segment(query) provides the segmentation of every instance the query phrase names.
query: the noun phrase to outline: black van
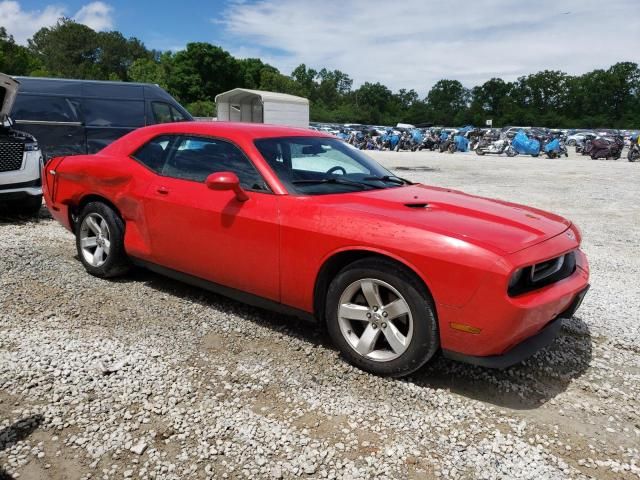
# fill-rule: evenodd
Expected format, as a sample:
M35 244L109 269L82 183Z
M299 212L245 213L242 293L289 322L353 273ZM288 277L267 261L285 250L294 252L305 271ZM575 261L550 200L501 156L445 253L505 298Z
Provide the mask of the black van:
M125 134L139 127L160 123L192 120L191 115L172 97L158 85L126 82L79 80L27 77L15 77L21 84L11 115L20 130L28 132L37 139L46 159L59 156L94 153Z

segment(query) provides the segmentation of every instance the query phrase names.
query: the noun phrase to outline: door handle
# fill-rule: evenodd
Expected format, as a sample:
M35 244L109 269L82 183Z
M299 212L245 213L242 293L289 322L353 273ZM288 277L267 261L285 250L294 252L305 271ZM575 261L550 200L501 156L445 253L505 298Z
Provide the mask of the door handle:
M159 194L166 195L170 192L169 191L166 187L162 186L157 188L157 191Z

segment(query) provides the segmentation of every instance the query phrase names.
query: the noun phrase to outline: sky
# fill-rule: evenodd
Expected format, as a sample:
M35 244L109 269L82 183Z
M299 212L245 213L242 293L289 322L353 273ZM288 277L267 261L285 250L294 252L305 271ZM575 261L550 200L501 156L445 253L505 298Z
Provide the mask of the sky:
M53 24L63 15L98 30L120 30L126 37L138 37L150 48L161 50L179 50L195 40L219 45L238 57L257 57L288 74L301 62L312 68L338 69L352 76L356 87L365 82L381 82L395 91L401 88L414 89L423 96L435 82L443 78L460 80L468 88L494 77L510 80L545 69L561 70L571 74L580 74L598 68L606 68L619 61L640 61L640 31L637 27L638 0L532 0L525 2L510 0L462 0L453 4L431 0L405 0L394 2L387 0L184 0L178 1L144 0L0 0L0 24L22 44L41 27Z

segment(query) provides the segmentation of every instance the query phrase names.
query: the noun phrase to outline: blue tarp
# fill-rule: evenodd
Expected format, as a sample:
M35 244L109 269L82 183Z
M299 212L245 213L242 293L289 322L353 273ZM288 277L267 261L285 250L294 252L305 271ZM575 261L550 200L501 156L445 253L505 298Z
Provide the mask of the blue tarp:
M449 136L448 133L443 131L440 135L440 139L441 141L445 141L447 140Z
M422 143L424 137L421 131L417 129L413 130L412 129L411 135L414 142L419 144Z
M546 153L555 152L559 152L560 148L560 143L558 139L556 138L551 141L545 145L544 150Z
M398 145L400 138L400 136L394 133L389 136L390 146L392 150Z
M516 152L520 154L533 155L538 155L540 152L540 142L535 139L529 139L522 129L514 137L512 142L512 146Z
M454 140L456 147L457 151L463 152L467 152L469 149L469 142L467 138L461 135L456 135L455 137L454 135Z

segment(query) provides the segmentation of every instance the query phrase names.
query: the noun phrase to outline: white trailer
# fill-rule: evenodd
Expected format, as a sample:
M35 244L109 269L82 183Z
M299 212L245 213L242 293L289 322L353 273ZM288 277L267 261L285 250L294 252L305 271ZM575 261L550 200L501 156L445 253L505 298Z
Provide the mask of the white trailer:
M309 127L309 101L305 98L287 94L272 92L238 88L219 94L215 98L218 121L229 121L274 124L302 127Z

